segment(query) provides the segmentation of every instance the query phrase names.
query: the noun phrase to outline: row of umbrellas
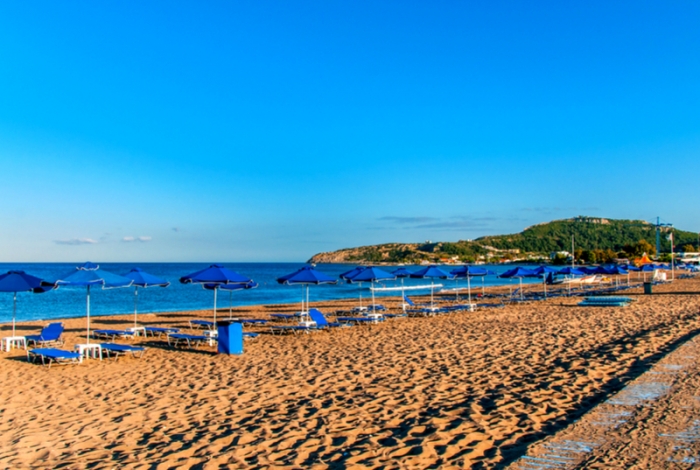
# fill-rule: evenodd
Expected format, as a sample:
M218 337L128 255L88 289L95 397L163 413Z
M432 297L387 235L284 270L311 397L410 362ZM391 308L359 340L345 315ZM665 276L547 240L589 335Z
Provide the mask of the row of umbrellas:
M13 271L0 275L0 292L13 292L13 336L15 335L16 301L18 292L43 293L61 286L86 286L86 298L87 342L90 338L90 287L99 286L103 289L134 287L134 324L137 326L138 288L166 287L171 284L165 280L136 268L121 276L102 269L95 263L88 262L58 279L52 281L44 280L21 271ZM467 278L469 300L471 304L471 292L470 277L494 275L494 271L474 266L463 266L448 272L434 265L430 265L415 272L411 272L402 267L390 273L376 266L361 266L341 274L340 278L350 283L378 282L401 279L403 296L403 278L412 278L431 279L431 307L434 302L434 280ZM205 269L179 278L182 284L200 284L206 289L214 291L214 322L216 319L218 290L235 291L254 288L258 286L252 279L230 270L219 264L214 264ZM569 267L559 270L544 265L532 270L518 266L498 276L502 278L519 278L522 286L522 279L526 277L539 277L545 274L579 275L592 274L629 274L629 271L652 271L656 269L665 269L664 265L644 265L641 269L631 265L591 267ZM306 299L302 289L301 314L309 310L309 285L334 284L338 281L310 266L305 266L296 271L277 279L278 283L286 285L300 285L306 288ZM372 289L372 305L374 308L374 289Z

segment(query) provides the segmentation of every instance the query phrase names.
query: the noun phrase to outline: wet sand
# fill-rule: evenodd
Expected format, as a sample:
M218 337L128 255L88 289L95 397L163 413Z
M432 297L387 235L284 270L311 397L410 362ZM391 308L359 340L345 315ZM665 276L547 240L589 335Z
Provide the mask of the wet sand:
M124 358L117 361L89 361L79 366L47 368L27 363L23 351L3 352L0 368L2 415L0 422L0 465L9 468L204 468L498 468L515 461L527 451L527 447L569 425L700 331L700 295L700 280L685 280L654 288L657 295L641 296L639 289L622 293L638 300L626 308L576 308L577 299L562 298L424 318L399 318L377 325L285 336L262 334L258 339L246 342L244 356L218 356L205 347L194 350L172 350L163 340L138 338L135 343L150 347L143 359ZM140 315L141 324L184 327L189 318L211 318L211 311ZM85 318L66 320L66 349L84 341ZM264 318L271 312L292 312L298 305L236 309L237 315ZM94 318L93 328L124 328L130 326L131 316ZM355 301L317 303L325 313L355 305ZM20 335L38 332L39 323L19 324Z

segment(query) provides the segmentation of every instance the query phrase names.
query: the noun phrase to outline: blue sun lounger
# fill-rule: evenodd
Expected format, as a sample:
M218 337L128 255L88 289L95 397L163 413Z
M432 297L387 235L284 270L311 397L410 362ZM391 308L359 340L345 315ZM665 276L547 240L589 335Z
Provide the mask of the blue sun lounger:
M102 330L94 330L92 333L95 338L100 338L107 339L113 341L119 338L123 338L134 339L134 332L125 330L100 329Z
M114 356L115 361L119 356L123 356L129 354L133 357L138 358L142 357L146 350L146 348L144 347L129 345L109 343L101 343L100 346L102 350L107 352L107 356L110 357Z
M300 318L300 314L296 313L292 314L272 313L274 314L270 314L270 317L277 320L281 320L287 322Z
M170 333L179 333L179 328L163 327L152 327L148 326L144 328L147 336L149 333L154 337L156 336L161 337L162 335L166 335Z
M216 327L215 326L214 322L210 321L202 320L190 320L189 323L191 328L194 329L205 329L212 330Z
M349 317L338 317L336 318L338 322L346 323L367 324L376 324L383 320L376 318L367 317L359 316L351 316Z
M309 310L309 315L312 321L316 322L316 328L321 329L330 328L345 327L349 327L353 325L347 323L337 322L329 322L326 318L324 314L319 310L314 308Z
M63 344L63 340L61 338L64 328L63 323L58 322L56 323L52 323L43 328L39 335L29 335L25 337L27 345L33 343L38 346L45 346L51 344Z
M243 324L253 325L257 324L262 325L266 324L269 320L261 319L234 319L234 321L239 322Z
M299 332L303 332L307 333L315 329L315 328L311 326L301 325L285 325L277 326L279 325L270 326L271 331L273 334L277 333L281 334L288 333L293 333L295 334Z
M47 366L50 368L52 364L61 365L80 364L82 361L82 357L79 353L52 348L39 348L27 351L27 359L31 362L35 362L40 358L42 364Z
M207 336L201 335L197 335L174 333L170 333L172 334L168 334L168 344L171 346L176 347L179 345L185 345L190 348L196 346L213 343L213 339Z

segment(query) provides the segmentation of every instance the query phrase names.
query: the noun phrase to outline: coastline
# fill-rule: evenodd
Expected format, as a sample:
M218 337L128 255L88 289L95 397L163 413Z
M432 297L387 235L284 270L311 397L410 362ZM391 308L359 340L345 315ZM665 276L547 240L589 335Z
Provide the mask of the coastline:
M0 381L14 385L0 390L0 398L6 405L0 435L0 463L15 468L38 466L160 468L179 466L268 468L423 467L460 468L471 466L493 468L515 460L533 443L561 429L642 373L647 364L658 360L679 337L700 331L700 304L697 296L685 292L700 293L700 280L692 279L654 287L659 295L643 296L638 288L624 293L638 300L626 308L576 308L577 299L562 298L432 317L396 319L375 326L359 326L337 331L285 336L261 335L257 340L246 342L244 356L216 356L207 347L192 351L172 350L157 339L135 340L149 348L144 358L86 362L80 366L48 369L25 362L22 350L3 354ZM139 315L140 323L181 326L190 318L210 318L212 309ZM296 312L298 304L233 308L234 313L262 318L273 312ZM85 318L66 319L66 350L84 339ZM129 315L93 317L93 327L124 328L134 319ZM311 303L325 312L357 305L357 299ZM18 323L20 334L36 333L39 322ZM219 316L226 316L228 308L219 308Z

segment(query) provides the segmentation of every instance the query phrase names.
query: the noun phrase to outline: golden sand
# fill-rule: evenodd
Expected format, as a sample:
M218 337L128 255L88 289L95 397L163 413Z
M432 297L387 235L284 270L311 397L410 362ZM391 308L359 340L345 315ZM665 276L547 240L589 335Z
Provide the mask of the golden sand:
M4 353L0 362L0 468L122 468L155 469L184 468L499 468L522 456L529 445L565 427L680 344L700 331L700 296L700 280L685 280L654 288L659 295L643 296L637 290L623 293L639 299L627 308L576 308L577 299L559 298L547 301L423 318L393 319L382 324L286 336L264 334L246 344L243 356L221 356L204 347L196 350L172 350L163 340L138 338L135 343L150 347L143 359L123 358L116 361L89 361L77 366L46 368L26 362L23 350ZM139 316L143 324L184 327L189 318L206 318L212 312L181 312ZM66 320L66 349L84 341L85 318ZM236 314L265 318L272 312L294 311L292 305L237 309ZM94 318L93 328L124 328L130 326L130 316ZM325 313L354 304L350 301L317 304ZM20 334L38 333L40 323L19 324Z

